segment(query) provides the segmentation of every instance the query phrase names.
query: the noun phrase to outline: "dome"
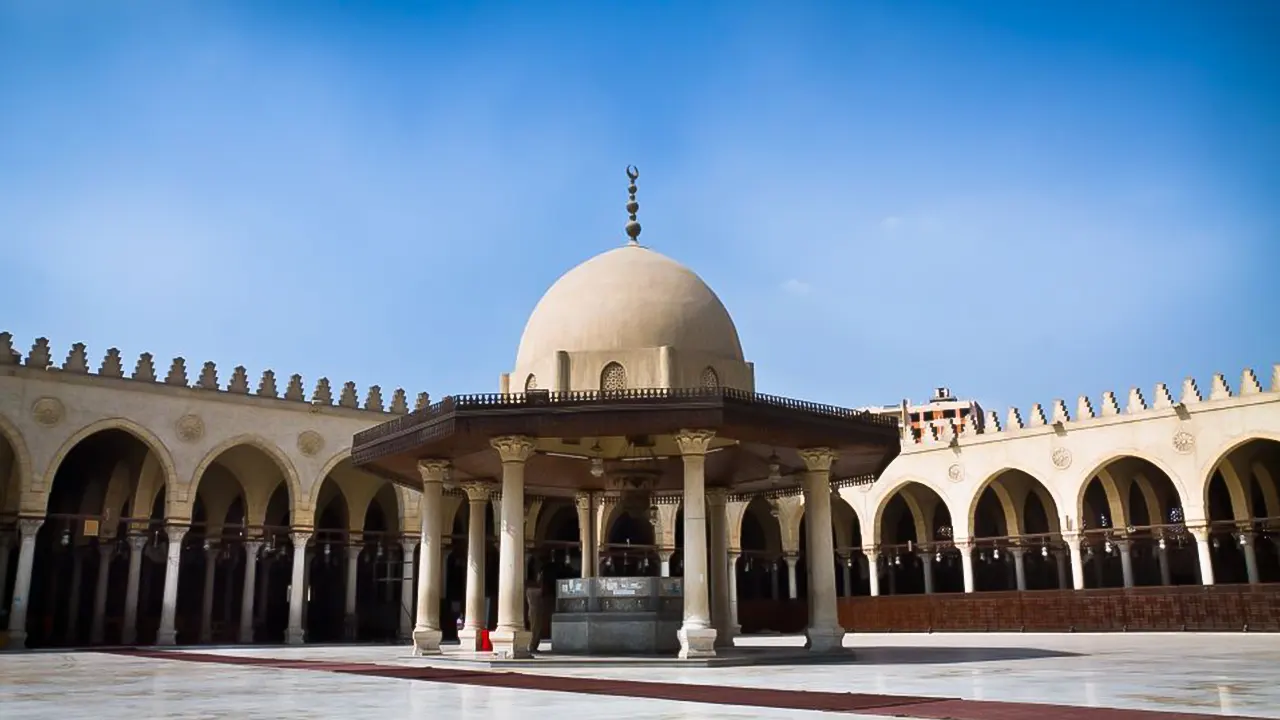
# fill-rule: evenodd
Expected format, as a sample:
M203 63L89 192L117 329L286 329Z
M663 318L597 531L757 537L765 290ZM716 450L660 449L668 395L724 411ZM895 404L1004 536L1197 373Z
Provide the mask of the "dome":
M565 273L542 297L527 322L517 354L516 368L527 367L558 351L579 352L632 350L670 346L677 350L706 353L743 363L744 359L738 335L730 315L715 293L691 270L669 258L644 246L629 244L599 254Z

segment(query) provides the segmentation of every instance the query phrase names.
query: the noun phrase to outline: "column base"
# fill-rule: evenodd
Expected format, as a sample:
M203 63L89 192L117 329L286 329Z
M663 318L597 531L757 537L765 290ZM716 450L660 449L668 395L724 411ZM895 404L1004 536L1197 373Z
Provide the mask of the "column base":
M837 627L811 627L806 629L806 639L805 648L812 652L833 652L843 649L843 641L845 634L844 628L836 626Z
M8 630L8 647L14 649L25 648L27 633L25 630Z
M424 627L415 629L412 633L413 653L416 656L422 656L437 655L441 652L440 648L441 644L442 632L437 629L429 629Z
M499 629L489 633L494 655L501 658L517 659L533 657L529 646L532 640L532 633L524 630Z
M305 641L305 631L300 628L288 628L286 631L285 644L290 645L303 645Z
M480 634L478 628L465 627L458 631L459 642L461 650L468 651L477 652L481 650Z
M359 618L357 614L353 613L349 613L344 616L344 637L349 642L353 642L358 638L359 630Z
M158 630L155 645L158 646L174 646L176 643L176 630L167 630L162 628Z
M715 649L717 633L715 629L709 628L687 628L683 627L678 630L677 635L681 647L678 656L681 659L716 657Z
M252 627L241 627L238 636L238 642L242 644L252 644L255 640L254 631Z

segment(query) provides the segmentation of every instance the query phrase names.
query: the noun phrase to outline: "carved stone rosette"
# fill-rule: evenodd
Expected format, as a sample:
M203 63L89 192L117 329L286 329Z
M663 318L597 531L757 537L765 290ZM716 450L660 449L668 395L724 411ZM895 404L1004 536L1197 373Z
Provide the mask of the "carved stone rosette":
M59 424L65 416L65 409L61 401L54 397L43 397L36 400L31 407L31 413L34 420L40 425L46 427L53 427Z
M1073 456L1070 450L1064 447L1057 447L1051 453L1051 461L1055 468L1061 470L1065 470L1071 466L1073 460Z
M296 444L299 452L308 457L314 457L323 450L325 443L324 438L317 432L313 430L305 430L298 434Z
M203 421L198 415L192 414L188 414L179 418L175 424L175 431L178 438L186 442L195 442L199 440L204 436L205 428Z
M1185 430L1179 430L1174 435L1172 439L1172 444L1175 451L1181 454L1189 454L1195 449L1195 438L1193 434Z

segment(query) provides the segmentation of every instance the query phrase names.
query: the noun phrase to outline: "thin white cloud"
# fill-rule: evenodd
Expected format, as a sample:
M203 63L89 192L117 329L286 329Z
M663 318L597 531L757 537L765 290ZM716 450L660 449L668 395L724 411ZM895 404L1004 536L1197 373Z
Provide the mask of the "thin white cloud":
M801 296L808 295L812 289L811 285L795 278L790 278L781 285L782 290L790 295Z

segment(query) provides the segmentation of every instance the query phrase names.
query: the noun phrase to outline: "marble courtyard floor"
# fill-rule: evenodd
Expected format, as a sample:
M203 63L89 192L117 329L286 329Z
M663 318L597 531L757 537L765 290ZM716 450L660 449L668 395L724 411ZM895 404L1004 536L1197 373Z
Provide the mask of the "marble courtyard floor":
M523 718L531 715L570 719L783 718L817 717L823 708L853 719L897 717L966 720L1171 720L1178 717L1234 716L1280 718L1280 635L1234 634L1081 634L863 635L846 637L857 657L848 663L738 667L606 666L539 666L536 660L509 670L476 670L451 662L409 658L407 646L214 647L169 650L0 653L0 718L309 718ZM782 647L801 644L797 637L745 637L740 645Z

